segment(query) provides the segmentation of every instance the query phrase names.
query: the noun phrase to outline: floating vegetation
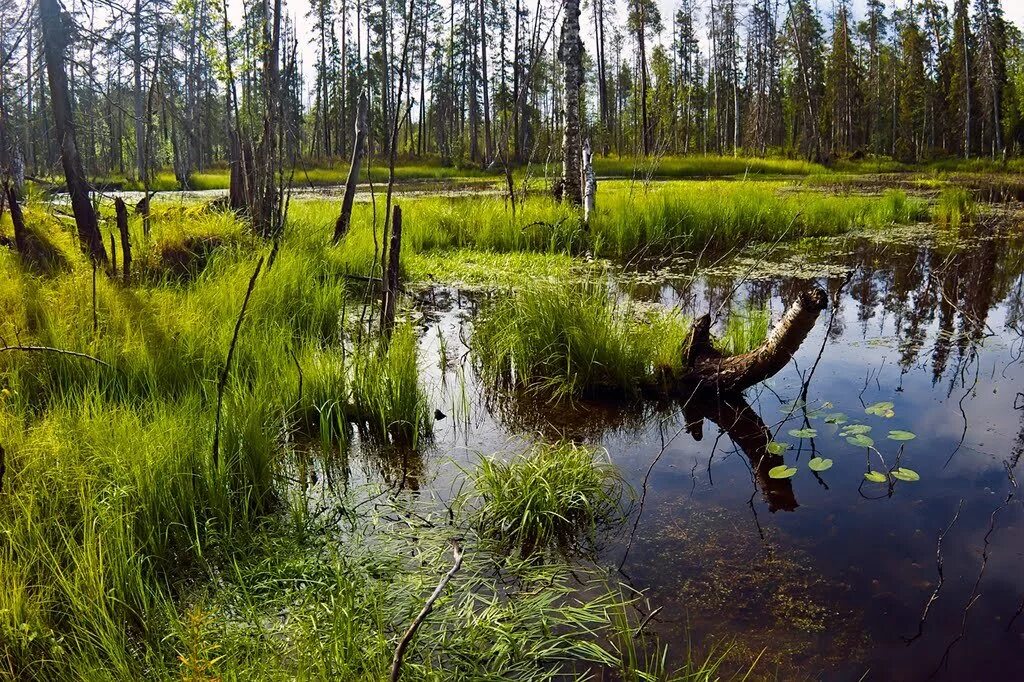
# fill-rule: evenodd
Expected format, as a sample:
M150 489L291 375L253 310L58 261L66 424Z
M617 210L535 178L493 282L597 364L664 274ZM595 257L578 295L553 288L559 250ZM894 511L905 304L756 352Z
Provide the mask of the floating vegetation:
M783 464L771 468L768 473L770 478L777 479L785 479L790 478L797 473L797 468Z
M907 482L914 482L920 480L919 474L915 471L911 469L903 467L898 467L889 472L896 479Z
M886 401L884 402L877 402L865 408L865 413L871 415L879 416L887 418L892 418L895 414L894 409L894 403Z
M817 430L813 428L802 428L800 429L792 429L788 431L789 435L797 438L806 439L817 437Z
M857 447L866 447L870 448L874 445L874 441L871 437L859 433L854 435L846 437L846 441L850 444Z
M808 466L812 471L819 472L825 472L833 466L833 460L828 458L823 458L819 456L811 458L808 462Z
M898 441L907 441L915 439L917 435L912 432L904 430L890 430L887 437L891 440Z
M886 483L888 479L884 473L874 470L870 470L864 474L864 477L867 481L877 483Z

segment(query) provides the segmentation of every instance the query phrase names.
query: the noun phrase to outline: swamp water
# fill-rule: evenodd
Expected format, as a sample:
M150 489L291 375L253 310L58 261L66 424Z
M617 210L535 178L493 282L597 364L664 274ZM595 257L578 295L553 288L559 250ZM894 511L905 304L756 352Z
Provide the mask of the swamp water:
M597 563L620 568L624 582L645 595L646 629L669 644L669 661L685 658L688 641L729 650L727 668L741 669L759 656L755 677L834 679L990 679L1020 670L1024 660L1024 492L1016 489L1024 440L1024 244L1017 224L996 230L964 228L937 236L932 227L818 240L702 262L679 260L618 270L618 287L636 300L679 307L687 314L769 307L774 321L812 280L828 289L830 302L788 368L725 408L672 405L580 403L570 407L496 395L477 381L470 354L475 299L452 290L433 290L422 320L421 363L432 406L445 413L428 445L387 465L365 452L362 477L383 477L422 498L451 496L463 466L471 466L483 454L519 451L532 440L569 438L604 448L635 492L630 517L604 541ZM796 472L787 480L754 475L741 423L770 429L777 442L790 445L783 458ZM873 483L864 474L898 468L903 481L893 475ZM813 472L807 463L816 456L833 462L825 472Z

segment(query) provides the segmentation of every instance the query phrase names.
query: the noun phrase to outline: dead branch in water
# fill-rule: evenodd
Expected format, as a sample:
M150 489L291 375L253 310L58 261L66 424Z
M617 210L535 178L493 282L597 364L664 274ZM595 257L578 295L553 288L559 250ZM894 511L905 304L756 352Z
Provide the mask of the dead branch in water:
M683 349L683 369L676 377L661 377L659 381L670 381L671 386L661 385L661 392L686 393L698 384L713 388L717 394L738 393L773 376L787 365L813 328L819 314L828 304L827 294L819 287L815 286L800 294L760 346L749 353L726 356L716 349L710 332L711 322L710 315L704 315L694 321L688 342Z
M223 396L230 368L231 362L238 339L241 326L253 291L265 259L261 256L250 279L240 312L235 326L231 343L229 347L227 357L219 379L214 439L212 451L214 465L217 465L219 457L219 441Z
M390 678L391 682L397 682L400 677L402 660L407 649L418 628L431 611L435 603L452 577L460 570L464 553L462 546L456 538L451 541L453 552L454 564L441 580L413 622L404 634L395 651L393 659Z
M931 607L938 597L944 583L942 544L944 538L951 529L958 519L963 505L962 497L950 522L943 531L939 533L937 541L936 554L936 561L938 577L938 581L934 591L926 603L919 622L917 633L911 637L904 637L904 641L908 646L922 636L923 632L923 628Z

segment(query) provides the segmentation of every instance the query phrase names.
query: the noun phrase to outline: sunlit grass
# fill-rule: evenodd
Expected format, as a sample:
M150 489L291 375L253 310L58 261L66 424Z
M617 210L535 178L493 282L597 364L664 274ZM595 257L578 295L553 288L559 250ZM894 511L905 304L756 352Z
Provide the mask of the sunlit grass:
M769 329L770 314L767 308L761 308L747 307L742 310L734 311L727 319L721 334L716 340L716 347L724 353L731 355L747 353L761 345L767 337Z
M602 176L629 177L642 178L646 176L679 178L684 177L706 177L768 175L807 175L827 172L826 167L801 159L719 156L713 155L694 155L644 158L629 158L597 157L594 161L595 172Z
M623 483L618 471L607 459L590 448L565 443L538 446L509 460L483 457L471 475L476 493L481 499L475 514L474 525L483 537L490 538L509 550L517 551L524 557L539 551L567 552L574 548L593 548L598 528L622 518Z
M941 226L955 229L960 227L963 222L970 222L976 211L975 202L968 189L956 187L951 187L942 190L939 196L933 211L936 222Z
M643 308L625 299L616 300L601 281L575 285L526 288L495 301L482 310L475 327L473 351L484 375L489 381L521 386L557 400L604 392L633 394L659 370L670 370L680 364L682 346L690 328L687 321L676 313L655 308Z

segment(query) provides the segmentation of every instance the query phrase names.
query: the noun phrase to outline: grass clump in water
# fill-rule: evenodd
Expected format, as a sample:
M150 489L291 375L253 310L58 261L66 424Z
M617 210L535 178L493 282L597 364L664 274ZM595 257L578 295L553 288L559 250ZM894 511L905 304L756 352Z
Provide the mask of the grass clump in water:
M497 300L481 312L475 327L473 347L484 377L495 383L503 383L537 391L555 400L605 393L631 394L659 369L676 367L680 361L680 350L689 330L688 322L679 314L656 307L643 308L627 299L617 300L604 282L588 282L579 285L525 289Z
M958 228L965 222L972 222L976 209L975 201L968 189L960 187L951 187L944 189L940 193L933 212L934 218L940 226L954 229Z
M623 518L621 503L624 484L618 471L606 458L600 458L593 449L568 443L538 446L507 461L484 457L472 475L476 492L481 500L474 525L482 536L496 541L503 547L527 556L539 551L556 550L564 553L574 549L594 549L597 531Z

